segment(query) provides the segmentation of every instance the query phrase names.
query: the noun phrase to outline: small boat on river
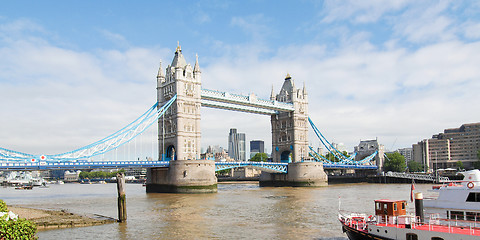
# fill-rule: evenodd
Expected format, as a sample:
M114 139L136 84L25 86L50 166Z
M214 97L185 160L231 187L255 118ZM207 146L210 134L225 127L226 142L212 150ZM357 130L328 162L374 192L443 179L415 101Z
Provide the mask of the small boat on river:
M383 199L374 201L375 207L375 215L368 215L360 213L345 213L339 212L339 220L342 225L343 230L347 235L350 240L362 240L366 239L387 240L476 240L480 239L480 222L474 221L459 220L440 218L438 213L424 217L423 202L423 197L422 193L415 193L415 216L406 212L407 201L403 200L395 200ZM458 225L461 221L462 225Z
M20 190L31 190L33 189L33 185L23 185L21 186L15 187L15 189Z

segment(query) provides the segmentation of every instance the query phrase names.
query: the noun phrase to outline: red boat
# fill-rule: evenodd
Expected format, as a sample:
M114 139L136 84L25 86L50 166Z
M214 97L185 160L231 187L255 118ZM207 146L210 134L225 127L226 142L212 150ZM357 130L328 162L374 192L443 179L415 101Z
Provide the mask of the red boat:
M440 219L438 214L425 218L423 214L423 197L421 193L417 193L415 199L416 215L408 215L406 211L407 202L404 200L391 200L385 199L379 200L375 200L375 215L368 216L365 214L351 213L347 214L343 213L339 213L339 221L341 222L343 230L347 235L350 240L362 240L366 239L385 240L476 240L480 239L480 222L472 221L461 221L449 219Z

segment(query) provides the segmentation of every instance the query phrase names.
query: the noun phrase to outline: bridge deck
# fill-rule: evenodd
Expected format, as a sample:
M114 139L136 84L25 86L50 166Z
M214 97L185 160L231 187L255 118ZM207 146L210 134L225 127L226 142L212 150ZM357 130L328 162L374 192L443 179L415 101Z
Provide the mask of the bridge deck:
M0 163L0 170L11 170L15 171L28 170L51 170L84 169L92 169L103 168L107 169L126 168L138 168L161 167L169 167L169 161L129 161L119 160L117 161L88 161L66 162L41 162L31 163L7 162ZM260 162L248 162L216 162L215 165L216 171L233 168L251 166L266 169L275 172L288 172L288 163ZM377 166L367 165L330 164L324 164L324 169L377 169Z

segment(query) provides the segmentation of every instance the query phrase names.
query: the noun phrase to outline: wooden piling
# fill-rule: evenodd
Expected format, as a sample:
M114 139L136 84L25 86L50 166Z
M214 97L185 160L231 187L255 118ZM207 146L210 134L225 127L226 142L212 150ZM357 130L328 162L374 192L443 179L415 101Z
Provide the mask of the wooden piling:
M127 218L126 205L125 183L125 176L123 172L119 172L116 176L117 183L118 199L117 201L118 205L118 222L125 222Z

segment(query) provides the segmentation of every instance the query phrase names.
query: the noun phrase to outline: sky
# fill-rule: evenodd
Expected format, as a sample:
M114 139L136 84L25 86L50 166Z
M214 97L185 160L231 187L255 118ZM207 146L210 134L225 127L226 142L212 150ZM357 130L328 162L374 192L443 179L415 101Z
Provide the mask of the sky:
M171 63L178 41L187 62L193 64L198 53L203 88L247 95L254 92L259 98L268 99L272 88L278 93L288 72L298 88L306 85L309 101L309 115L330 142L343 143L349 152L362 140L376 139L389 150L404 148L449 128L456 128L466 123L480 122L480 2L476 1L306 1L220 1L215 0L195 1L2 1L0 12L0 147L33 154L52 154L66 152L94 142L122 128L146 111L156 100L156 76L160 62L165 66ZM269 116L202 108L202 149L212 144L227 147L229 128L235 128L246 134L247 140L264 139L267 151L271 151L271 130ZM310 145L316 147L321 144L311 130L309 134Z

